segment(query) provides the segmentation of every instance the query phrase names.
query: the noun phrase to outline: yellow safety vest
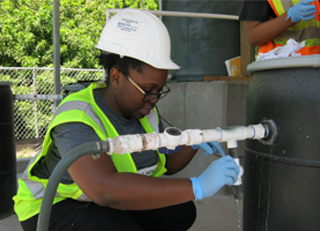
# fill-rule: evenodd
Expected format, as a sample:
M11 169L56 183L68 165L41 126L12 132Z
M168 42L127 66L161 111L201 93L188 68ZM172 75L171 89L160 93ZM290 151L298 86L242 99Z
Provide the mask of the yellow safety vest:
M299 53L302 55L307 55L320 54L320 49L319 26L319 21L313 19L306 21L302 21L289 28L283 32L277 37L270 41L265 44L261 45L260 46L258 53L266 53L272 50L277 47L286 45L288 39L292 38L300 43L305 40L305 47L301 48L297 53ZM279 16L283 14L291 8L292 6L297 4L300 0L285 1L287 0L268 0L269 3L276 15Z
M65 98L59 106L45 136L41 152L31 160L18 182L19 186L17 195L13 197L15 202L14 209L20 221L23 221L39 213L45 189L49 179L41 179L31 173L34 166L47 152L52 141L50 135L51 130L57 125L70 122L80 122L92 127L101 140L106 140L106 138L113 138L119 135L114 127L106 116L95 102L93 94L93 89L105 87L105 83L93 83L87 88L72 94ZM57 189L53 204L54 204L67 198L71 198L77 200L90 200L75 183L69 184L60 183ZM137 169L130 153L122 155L118 155L114 153L111 157L118 172L128 172L137 173ZM154 132L156 128L157 130L159 119L155 109L150 112L151 118L143 117L140 121L144 129L148 133ZM159 158L156 170L152 175L154 177L160 177L166 172L165 163L165 155L158 152Z

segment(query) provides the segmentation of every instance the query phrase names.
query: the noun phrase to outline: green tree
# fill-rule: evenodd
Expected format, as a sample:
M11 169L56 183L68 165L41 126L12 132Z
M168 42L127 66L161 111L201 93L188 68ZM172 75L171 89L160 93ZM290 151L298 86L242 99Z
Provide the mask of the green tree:
M53 0L0 0L0 66L39 67L53 67ZM61 67L86 68L99 68L98 61L94 59L98 52L94 45L96 45L106 21L106 9L111 8L135 8L156 10L157 6L158 0L60 0L60 55Z
M53 67L53 0L0 0L0 66L7 67ZM98 42L99 38L106 21L106 9L111 8L136 8L157 10L157 0L60 0L60 62L61 67L72 68L101 68L95 58L100 52L94 47ZM15 128L17 133L29 134L26 138L35 138L34 130L35 118L31 114L33 105L26 101L15 101L15 113L21 116L21 123ZM32 84L33 71L31 70L25 72L23 76L5 72L0 74L0 81L8 81L13 83L12 89L13 93L24 94L30 94L30 87ZM47 128L53 113L48 113L52 105L47 101L37 101L38 109L37 123L41 132ZM38 86L45 86L42 88L37 88L36 94L53 94L53 78L52 73L45 72L37 75L36 80ZM61 72L61 84L66 85L77 81L73 76L69 76Z

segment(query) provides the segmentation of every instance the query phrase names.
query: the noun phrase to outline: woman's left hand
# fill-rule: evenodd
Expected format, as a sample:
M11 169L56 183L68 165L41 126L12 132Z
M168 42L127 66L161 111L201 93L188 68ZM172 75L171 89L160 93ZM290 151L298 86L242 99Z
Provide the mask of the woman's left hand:
M190 146L195 150L201 149L200 148L204 150L204 154L205 156L212 155L219 153L222 155L220 156L225 156L225 153L221 146L219 142L216 141L212 142L206 142L199 144Z

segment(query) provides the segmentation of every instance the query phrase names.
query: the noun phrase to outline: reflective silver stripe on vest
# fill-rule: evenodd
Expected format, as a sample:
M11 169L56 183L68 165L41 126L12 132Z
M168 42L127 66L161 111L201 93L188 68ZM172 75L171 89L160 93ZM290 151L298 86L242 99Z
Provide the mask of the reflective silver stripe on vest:
M88 103L81 101L71 101L69 102L63 103L63 104L59 106L53 118L54 120L57 115L66 111L73 110L77 110L84 111L87 115L91 117L101 129L103 131L106 133L105 128L102 122L98 116L95 113L91 105ZM35 161L37 156L42 152L40 151L36 156L31 159L27 167L23 173L21 177L21 181L22 179L30 191L33 195L34 199L38 199L43 197L45 190L45 189L42 183L28 179L28 170L30 165ZM90 201L90 199L83 193L79 198L79 200L84 201ZM55 196L61 197L61 195L60 194L56 192Z
M24 181L25 183L28 187L30 191L33 195L34 200L35 199L38 199L43 198L45 190L44 186L40 183L35 181L30 180L26 180ZM61 197L56 191L55 196L60 197Z
M280 37L287 40L291 38L299 42L303 41L307 39L315 39L319 38L319 29L317 26L313 26L300 30L287 30L281 33L279 36Z
M157 112L153 109L154 110L151 110L149 114L146 116L150 124L156 133L159 133L158 118Z
M26 185L31 193L32 193L34 199L38 199L43 198L45 191L44 185L42 183L28 179L28 170L30 165L35 161L36 157L35 155L35 157L31 159L27 167L23 173L20 179L23 180ZM82 201L91 201L83 192L77 199L77 200ZM58 197L62 197L56 190L55 196ZM38 155L42 152L40 152L36 155Z
M95 122L101 129L106 135L106 131L104 126L102 122L99 117L95 113L91 104L81 101L72 101L64 103L63 104L59 106L53 118L53 119L58 115L66 111L73 110L78 110L83 111L95 121Z
M31 159L28 165L21 176L21 178L19 179L23 180L26 185L31 193L32 193L34 199L38 199L43 197L44 195L45 189L42 183L28 179L28 170L30 165L35 161L37 156L42 152L40 151L36 156ZM55 196L60 196L59 193L56 192Z
M88 202L92 201L88 196L83 193L79 196L81 197L79 197L75 200L81 201Z

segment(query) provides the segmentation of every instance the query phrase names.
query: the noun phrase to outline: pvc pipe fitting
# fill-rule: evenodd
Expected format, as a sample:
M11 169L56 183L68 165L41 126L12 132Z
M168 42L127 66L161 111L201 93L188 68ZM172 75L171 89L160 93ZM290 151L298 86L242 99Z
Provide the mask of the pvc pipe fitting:
M200 144L204 141L203 140L202 130L198 129L188 129L184 131L187 135L188 139L186 145L189 145L190 146L194 144Z
M238 175L238 180L232 185L234 186L238 186L242 184L242 176L244 173L244 168L240 165L240 161L239 158L234 158L234 160L238 166L240 170L239 174Z
M222 129L211 129L201 130L202 136L202 142L205 142L218 141L222 140L223 134L221 130Z
M268 133L266 127L265 128L262 124L259 124L255 125L249 125L248 128L248 137L246 138L253 139L257 139L259 140L265 137L267 134Z
M241 126L229 126L231 127L223 128L218 127L218 128L216 129L221 130L222 137L220 141L221 142L227 142L234 139L239 140L245 140L248 136L248 131L247 127Z
M160 138L158 133L154 132L153 133L141 134L141 138L142 136L144 150L156 150L160 145Z
M229 149L233 149L238 147L237 142L237 140L236 139L231 139L233 140L229 140L227 143L227 148Z
M186 133L181 131L180 129L173 127L169 127L164 130L164 133L158 134L160 139L160 147L165 147L169 149L174 150L177 146L186 144L188 140L188 137Z
M137 134L133 134L135 135L126 135L118 136L112 139L108 138L105 140L109 142L109 152L107 152L107 154L112 155L113 153L120 154L133 153L131 152L141 151L145 149L143 140L141 135Z

